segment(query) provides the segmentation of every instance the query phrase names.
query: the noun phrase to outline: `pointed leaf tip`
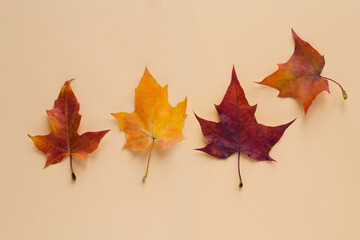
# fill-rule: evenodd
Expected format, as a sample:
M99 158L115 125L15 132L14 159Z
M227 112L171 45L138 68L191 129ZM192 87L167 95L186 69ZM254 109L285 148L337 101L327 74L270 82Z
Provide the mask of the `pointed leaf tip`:
M145 75L146 74L150 74L151 75L148 69L148 67L145 67L144 74Z
M71 82L75 80L75 78L73 78L69 80L64 83L64 86L69 86Z
M295 38L299 38L299 37L296 32L295 32L293 28L291 28L292 36Z
M233 66L232 72L232 76L237 77L236 70L235 71L235 66Z

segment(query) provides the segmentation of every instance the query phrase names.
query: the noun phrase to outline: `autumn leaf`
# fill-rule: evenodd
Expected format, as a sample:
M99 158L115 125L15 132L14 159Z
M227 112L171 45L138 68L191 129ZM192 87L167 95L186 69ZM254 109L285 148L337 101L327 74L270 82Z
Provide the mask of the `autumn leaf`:
M260 84L266 85L275 88L280 91L278 97L287 97L298 98L302 103L306 114L312 102L320 92L325 91L329 92L328 81L331 81L335 83L341 88L342 92L343 98L347 100L347 94L340 84L329 78L320 76L321 73L325 64L324 56L321 56L308 42L304 41L292 30L292 34L295 41L295 49L293 54L287 63L282 64L278 64L279 69L275 72L264 79Z
M187 115L186 114L187 99L177 104L176 107L172 107L168 102L168 91L167 86L161 87L149 72L146 67L144 74L138 86L135 90L135 111L131 113L120 112L111 114L118 120L121 131L124 131L127 139L124 148L128 148L134 151L143 150L147 149L150 145L150 150L148 158L146 172L143 178L144 183L148 174L150 158L154 143L163 149L172 146L183 139L182 130L184 126L184 121Z
M276 161L269 156L269 152L274 145L279 141L285 131L295 120L283 125L272 127L266 126L258 123L254 116L257 105L251 106L249 105L242 88L239 82L233 67L232 80L220 105L215 105L217 111L221 121L217 123L203 119L195 115L200 124L204 137L210 143L202 148L196 149L219 159L223 159L227 158L237 151L238 155L238 173L240 182L239 187L243 186L240 170L240 151L251 158L260 161Z
M77 132L80 122L82 116L78 114L79 108L79 104L70 86L72 80L68 80L63 86L57 100L55 101L53 109L47 111L52 132L48 135L28 136L31 138L37 149L46 154L47 160L44 168L62 161L68 155L70 159L70 165L72 173L72 179L76 182L76 176L73 169L72 162L72 156L76 156L83 160L87 160L87 155L97 149L99 143L103 137L109 130L107 130L96 132L87 132L80 135Z

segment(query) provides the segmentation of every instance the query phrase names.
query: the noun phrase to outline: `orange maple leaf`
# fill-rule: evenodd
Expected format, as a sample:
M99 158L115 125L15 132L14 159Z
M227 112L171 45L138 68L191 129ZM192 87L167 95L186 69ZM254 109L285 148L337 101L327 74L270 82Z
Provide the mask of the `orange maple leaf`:
M135 111L131 113L120 112L111 114L118 120L121 131L124 131L127 139L124 148L128 148L134 151L143 150L151 146L147 164L146 172L143 178L143 182L145 181L148 174L149 164L151 154L154 143L164 149L175 144L185 138L182 133L186 116L187 97L185 97L184 101L180 102L174 107L171 106L168 101L168 93L167 84L165 87L161 87L149 72L146 67L144 74L138 86L135 90Z

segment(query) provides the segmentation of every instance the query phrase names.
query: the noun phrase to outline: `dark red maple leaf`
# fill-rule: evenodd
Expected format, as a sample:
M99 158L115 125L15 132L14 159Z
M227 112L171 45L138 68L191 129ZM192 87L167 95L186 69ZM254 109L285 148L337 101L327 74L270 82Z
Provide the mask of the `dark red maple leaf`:
M57 100L55 101L53 109L47 111L52 132L47 135L29 136L32 140L37 149L46 154L47 160L44 168L62 161L65 157L69 156L72 175L72 179L76 181L76 176L73 170L72 161L72 155L76 156L83 160L87 160L87 155L97 149L99 143L106 133L111 130L107 130L96 132L87 132L80 135L77 132L80 123L81 117L78 112L80 106L70 86L71 79L63 84L63 86Z
M295 42L295 49L293 54L287 63L282 64L278 64L279 68L277 71L267 77L262 81L259 84L270 86L279 90L279 97L288 97L297 98L302 102L305 113L307 112L312 102L320 92L325 91L329 93L328 81L332 81L340 87L342 91L343 98L347 99L347 94L340 84L334 80L320 75L324 67L325 63L324 56L320 55L309 43L303 40L292 30L292 34Z
M231 82L223 99L220 105L215 105L217 111L221 121L217 123L205 120L195 115L200 124L204 136L209 143L207 146L197 149L217 158L224 159L236 152L238 153L238 171L240 182L239 187L243 186L240 170L240 151L251 158L260 161L276 161L269 156L269 152L273 146L277 143L282 136L284 132L295 120L283 125L271 127L260 124L256 121L254 114L256 110L257 105L251 106L249 105L242 88L236 75L235 68L233 68Z

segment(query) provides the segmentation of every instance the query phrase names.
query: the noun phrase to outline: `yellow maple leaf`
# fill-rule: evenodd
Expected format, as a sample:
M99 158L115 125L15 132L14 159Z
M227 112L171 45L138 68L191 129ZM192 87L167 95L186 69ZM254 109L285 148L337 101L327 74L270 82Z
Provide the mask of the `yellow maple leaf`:
M118 120L121 131L124 131L127 139L124 148L128 148L135 151L144 150L151 145L146 172L142 180L145 181L148 173L150 157L152 150L154 144L159 145L162 149L171 146L184 139L182 132L186 115L187 98L185 97L184 101L180 102L174 107L171 106L168 101L168 91L167 84L165 87L161 87L151 74L146 67L144 74L138 86L135 90L135 111L131 113L120 112L111 114Z

